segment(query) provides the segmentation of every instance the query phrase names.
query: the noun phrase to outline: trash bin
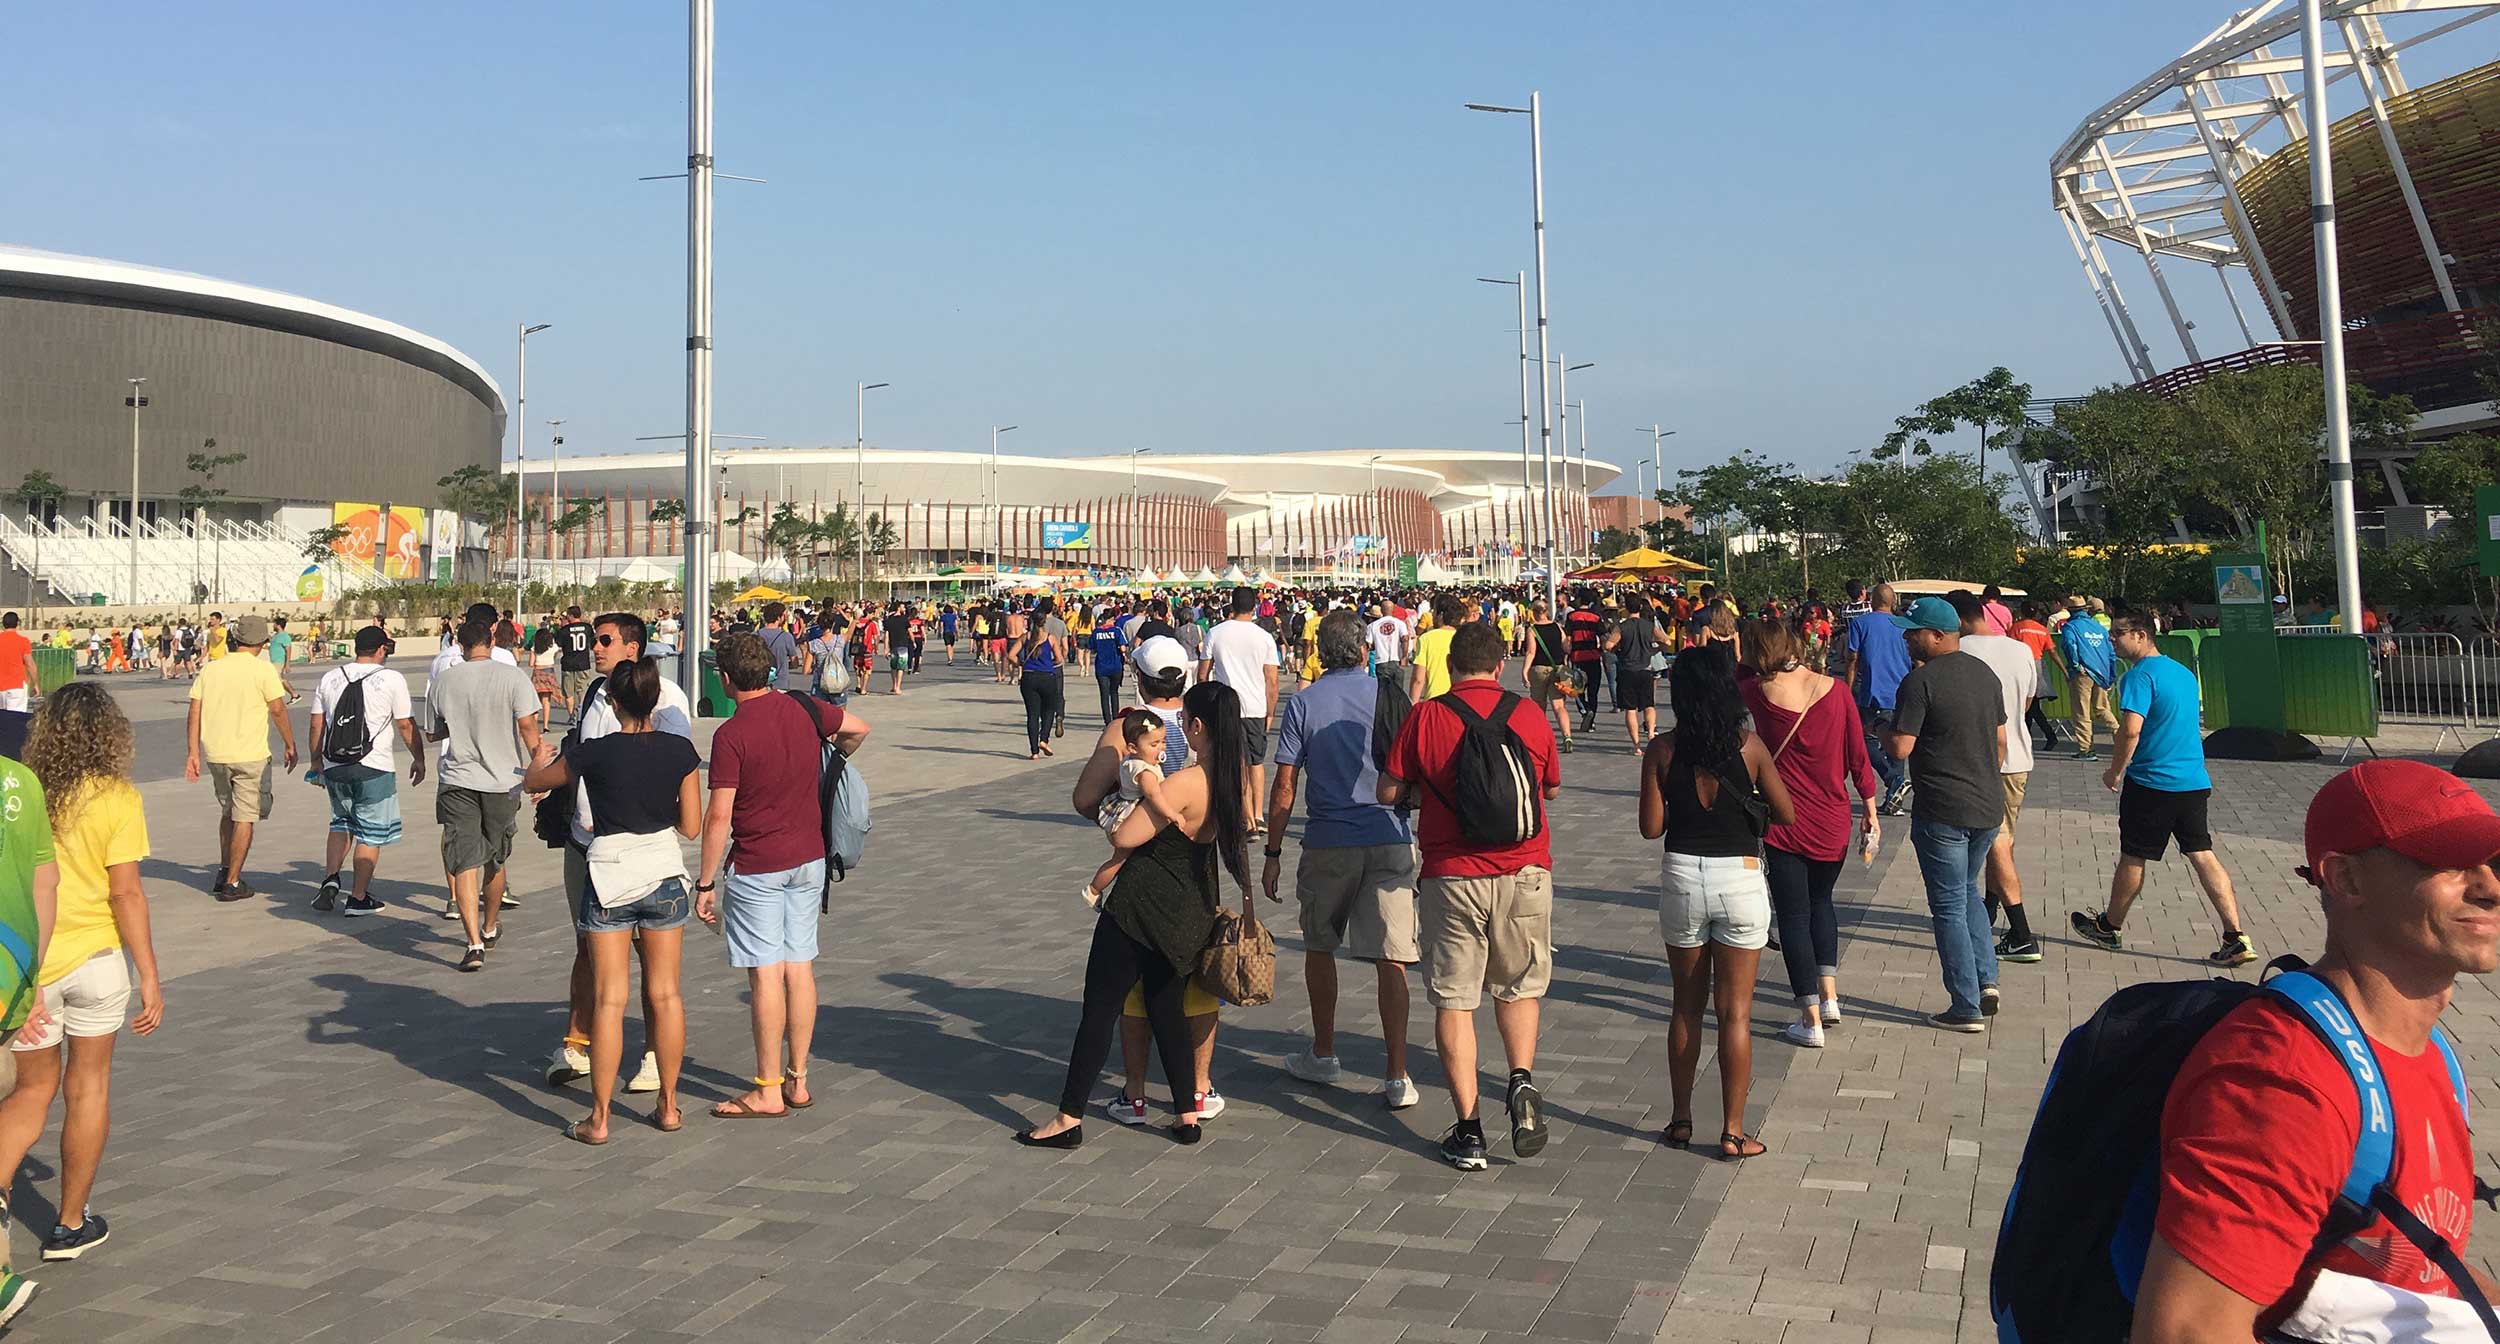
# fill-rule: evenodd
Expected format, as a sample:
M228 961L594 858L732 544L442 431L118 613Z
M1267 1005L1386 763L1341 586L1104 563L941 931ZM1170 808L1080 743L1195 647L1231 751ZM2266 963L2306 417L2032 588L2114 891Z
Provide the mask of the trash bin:
M39 692L47 696L76 678L74 651L55 647L41 647L33 650Z
M727 718L734 710L734 705L720 676L715 653L709 649L699 652L698 693L696 703L696 716L707 718Z

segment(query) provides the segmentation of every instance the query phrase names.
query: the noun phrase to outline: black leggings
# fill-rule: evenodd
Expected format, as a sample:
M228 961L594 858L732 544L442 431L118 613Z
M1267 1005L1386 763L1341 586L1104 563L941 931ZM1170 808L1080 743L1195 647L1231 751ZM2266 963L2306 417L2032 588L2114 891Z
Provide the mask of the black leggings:
M1101 715L1105 726L1109 725L1118 715L1120 708L1120 694L1124 679L1121 674L1097 675Z
M1030 752L1038 754L1064 712L1064 686L1060 673L1027 670L1022 673L1019 685L1025 708L1026 727Z
M1188 980L1162 953L1132 938L1107 914L1098 918L1085 971L1082 1014L1058 1108L1066 1115L1081 1116L1109 1058L1130 988L1142 985L1147 1015L1174 1099L1175 1114L1186 1114L1194 1108L1195 1068L1183 996Z
M1766 874L1792 996L1797 1000L1820 996L1819 976L1836 973L1838 957L1837 921L1832 894L1845 860L1815 860L1766 844Z
M2024 723L2026 730L2037 730L2039 742L2053 749L2057 739L2051 726L2041 707L2043 702L2036 699L2029 702L2025 714Z

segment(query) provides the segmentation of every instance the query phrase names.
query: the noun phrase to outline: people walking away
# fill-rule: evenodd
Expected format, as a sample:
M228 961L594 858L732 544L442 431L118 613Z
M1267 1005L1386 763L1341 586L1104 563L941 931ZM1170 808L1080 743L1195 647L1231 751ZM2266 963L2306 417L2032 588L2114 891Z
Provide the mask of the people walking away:
M1388 1109L1405 1109L1420 1099L1408 1070L1409 970L1420 958L1415 898L1418 857L1404 812L1378 803L1379 770L1373 754L1375 719L1384 688L1365 672L1366 629L1354 611L1341 609L1323 616L1315 636L1322 674L1285 704L1277 741L1275 779L1268 800L1261 887L1268 900L1277 901L1284 845L1296 800L1307 797L1307 817L1294 882L1313 1025L1311 1045L1285 1059L1288 1073L1305 1081L1333 1087L1344 1077L1336 1043L1337 951L1374 966L1385 1056L1381 1096Z
M1480 1117L1474 1013L1489 990L1509 1070L1505 1094L1514 1153L1525 1159L1543 1150L1549 1136L1533 1074L1539 1007L1552 971L1552 858L1544 805L1559 791L1561 772L1553 736L1542 715L1498 682L1504 651L1497 631L1473 622L1456 630L1447 652L1453 683L1448 696L1414 705L1390 750L1375 797L1386 806L1419 797L1418 839L1421 853L1418 922L1428 997L1436 1011L1436 1039L1456 1117L1440 1142L1442 1159L1465 1171L1488 1166Z
M1658 663L1664 661L1657 627L1645 602L1619 620L1604 639L1603 647L1614 655L1615 705L1624 716L1629 745L1637 752L1656 736L1655 692Z
M1755 677L1738 683L1757 733L1772 745L1769 756L1792 803L1794 821L1769 827L1763 838L1763 859L1778 942L1799 1019L1783 1029L1782 1039L1801 1047L1822 1048L1827 1030L1843 1021L1837 976L1840 949L1833 891L1852 844L1849 786L1857 788L1862 829L1858 850L1869 863L1882 835L1878 809L1882 789L1869 760L1855 699L1841 682L1807 666L1795 635L1779 622L1755 621L1745 631L1743 645Z
M163 1022L165 1008L140 866L150 851L142 798L131 780L133 727L108 692L93 682L73 682L47 698L30 731L25 762L43 786L38 812L50 823L58 878L56 905L38 973L42 1011L10 1039L18 1084L0 1104L0 1169L15 1174L43 1129L53 1096L64 1096L58 1214L41 1247L44 1261L71 1261L105 1243L110 1233L105 1217L89 1207L109 1131L111 1069L115 1042L126 1021L136 1035L151 1035ZM140 1003L135 1017L128 1012L134 990Z
M2109 703L2108 690L2117 680L2113 648L2108 629L2090 614L2089 599L2078 594L2067 597L2068 615L2055 632L2055 645L2049 656L2057 661L2067 686L2072 729L2076 743L2075 760L2097 760L2092 729L2096 719L2109 726L2114 736L2118 727Z
M770 683L778 688L788 689L797 687L795 674L801 658L798 640L785 624L789 619L789 609L779 600L767 601L761 610L761 623L755 633L764 642L772 661Z
M1571 731L1571 703L1576 687L1563 626L1551 619L1550 607L1541 599L1532 604L1530 621L1525 632L1526 650L1526 682L1533 704L1553 717L1560 752L1570 754L1574 749Z
M1129 647L1118 622L1110 618L1109 609L1097 616L1088 638L1098 687L1100 713L1104 724L1109 726L1120 713L1121 692L1125 677Z
M720 1119L774 1118L815 1104L806 1080L817 1010L818 917L827 898L825 838L818 789L825 741L852 755L863 745L869 725L841 707L768 689L769 653L753 635L731 635L717 643L718 665L737 708L713 736L708 805L704 819L695 915L726 933L731 966L747 972L757 1065L752 1089L710 1110Z
M2119 721L2103 786L2119 794L2119 854L2105 911L2073 913L2069 918L2078 934L2111 950L2123 947L2122 928L2142 887L2146 863L2161 861L2174 838L2221 924L2220 946L2205 958L2209 965L2232 968L2253 961L2256 955L2240 923L2232 880L2214 851L2209 819L2212 784L2202 747L2199 689L2195 673L2157 650L2149 620L2134 614L2115 618L2113 644L2133 664L2117 688ZM2088 616L2070 620L2067 624L2094 624Z
M592 650L593 628L578 605L566 607L564 622L555 628L560 651L560 701L565 707L569 717L579 719L583 695L594 676Z
M193 681L189 694L185 779L199 781L204 760L220 810L218 874L211 893L221 902L239 901L256 894L242 876L256 823L268 817L274 808L273 772L268 730L274 726L283 745L283 767L291 772L299 758L286 703L286 688L274 669L258 652L270 636L266 618L250 614L239 618L224 636L250 657L214 659Z
M533 688L540 700L540 727L543 735L548 730L551 722L553 701L560 687L560 665L562 654L557 648L553 629L541 627L530 638L528 662ZM456 653L456 632L449 641Z
M43 1004L36 982L55 920L59 872L43 787L33 769L13 759L0 758L0 943L8 949L0 958L0 1034L16 1036ZM21 1316L34 1297L37 1285L13 1270L6 1236L0 1236L0 1327ZM0 1050L0 1115L6 1115L30 1080L18 1070L15 1051ZM14 1176L41 1127L40 1116L4 1168ZM6 1191L0 1191L0 1227L5 1227Z
M882 646L886 653L890 695L899 696L903 694L902 685L905 674L910 670L911 619L903 602L892 603L882 618Z
M1663 1140L1678 1147L1690 1142L1694 1126L1692 1103L1705 1007L1716 1002L1723 1115L1718 1151L1725 1160L1742 1160L1767 1151L1745 1128L1752 1055L1750 1013L1759 957L1768 937L1773 913L1760 850L1769 826L1793 826L1797 816L1768 746L1746 728L1730 645L1713 643L1677 659L1669 675L1674 729L1646 745L1637 814L1643 838L1664 840L1659 917L1673 984L1669 1055L1672 1109Z
M1265 795L1270 720L1278 708L1281 651L1275 637L1257 623L1260 590L1243 585L1232 592L1229 617L1206 634L1199 672L1201 681L1212 679L1233 689L1243 714L1243 756L1248 775L1250 808ZM1254 815L1250 822L1252 835L1259 834L1265 823Z
M1914 787L1910 836L1923 880L1948 1006L1927 1021L1950 1032L1981 1032L1998 1007L1997 970L1991 927L1981 892L1987 854L2003 824L2006 800L2002 778L2008 728L2001 689L1987 663L1960 650L1960 616L1943 598L1923 597L1912 603L1907 616L1889 616L1907 636L1907 650L1919 664L1902 678L1888 734L1891 753L1907 764Z
M1995 940L1998 960L2026 964L2039 962L2043 957L2025 909L2016 858L2015 838L2035 754L2023 717L2037 692L2037 661L2026 644L2009 636L1990 632L1991 621L1980 598L1960 589L1946 595L1961 621L1961 651L1981 659L1996 677L2006 717L2006 746L2000 770L2005 802L2003 823L1988 852L1983 885L1992 938L1996 913L2002 908L2008 923L2007 933Z
M0 614L0 710L23 712L30 710L32 696L40 684L31 642L20 630L20 613L10 611Z
M397 787L394 735L405 743L409 756L409 783L412 788L424 781L426 752L415 725L413 706L404 675L383 665L396 646L379 628L366 627L356 633L354 661L327 670L315 686L308 738L313 758L309 776L323 786L330 809L322 882L312 908L326 914L341 907L342 873L353 859L352 883L344 904L348 916L370 916L383 907L369 892L382 847L398 843L402 833L402 810Z
M1166 823L1145 807L1133 811L1113 839L1131 855L1099 907L1084 977L1081 1016L1055 1117L1014 1136L1027 1147L1072 1149L1082 1145L1082 1111L1108 1057L1122 1005L1132 987L1139 988L1173 1096L1176 1123L1167 1131L1177 1143L1198 1143L1202 1134L1200 1101L1188 1094L1195 1072L1184 1008L1185 988L1217 925L1221 869L1242 887L1244 920L1252 919L1245 862L1247 781L1240 735L1243 718L1238 696L1223 683L1200 683L1183 697L1185 739L1198 761L1164 781L1163 802L1175 819Z
M1454 678L1449 659L1451 642L1458 628L1466 623L1464 603L1456 596L1447 592L1435 595L1431 604L1432 626L1416 638L1408 692L1411 703L1419 704L1447 693L1451 688Z
M1900 815L1912 785L1900 761L1885 746L1897 700L1898 685L1910 669L1910 654L1894 615L1898 605L1897 595L1889 584L1878 584L1868 596L1868 609L1851 617L1847 627L1842 680L1851 687L1868 731L1870 756L1886 790L1879 809L1885 815Z
M1581 731L1593 732L1599 709L1599 698L1606 684L1604 640L1609 624L1595 606L1595 599L1584 588L1572 598L1572 609L1563 621L1572 663L1581 698Z
M2035 754L2053 749L2056 744L2055 732L2041 707L2047 696L2045 684L2039 677L2036 664L2050 652L2055 640L2047 625L2040 619L2041 609L2037 603L2026 600L2020 605L2019 616L2009 629L2010 636L2023 643L2035 660L2035 691L2026 707L2023 722L2026 730L2037 735L2033 745Z
M650 1123L665 1133L683 1128L677 1088L686 1035L681 990L682 937L691 902L677 837L698 838L703 818L695 749L686 737L654 727L663 681L654 659L643 657L614 664L599 684L616 723L613 732L570 740L564 753L528 772L522 786L532 792L554 791L577 781L593 819L593 836L585 856L587 882L574 914L577 931L590 950L593 990L589 1051L592 1101L589 1115L564 1129L566 1137L595 1147L610 1138L611 1106L621 1063L629 952L638 950L643 972L646 1031L658 1079Z
M1049 744L1060 715L1064 713L1064 681L1061 673L1066 660L1066 634L1053 635L1045 621L1052 616L1053 600L1044 597L1030 619L1023 621L1010 656L1019 672L1018 685L1025 710L1025 723L1030 760L1054 754Z
M464 659L438 679L429 698L427 739L441 744L435 805L446 882L467 943L460 971L482 971L486 953L499 939L503 878L517 824L519 784L540 746L537 696L529 678L516 667L492 659L493 631L490 625L466 621L457 632ZM576 697L573 712L578 718L581 701Z

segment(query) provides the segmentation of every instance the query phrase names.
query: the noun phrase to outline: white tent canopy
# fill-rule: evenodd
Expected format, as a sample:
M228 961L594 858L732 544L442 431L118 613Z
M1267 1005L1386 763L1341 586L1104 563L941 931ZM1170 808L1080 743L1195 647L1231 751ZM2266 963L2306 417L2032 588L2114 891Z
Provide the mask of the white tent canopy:
M1232 585L1242 585L1251 582L1250 577L1237 563L1228 568L1221 577L1221 582Z
M665 565L648 557L636 557L628 562L617 576L620 580L637 583L660 582L673 582L679 579L679 571L673 566Z
M1189 579L1190 582L1203 585L1217 582L1217 576L1207 567L1201 566L1194 576Z

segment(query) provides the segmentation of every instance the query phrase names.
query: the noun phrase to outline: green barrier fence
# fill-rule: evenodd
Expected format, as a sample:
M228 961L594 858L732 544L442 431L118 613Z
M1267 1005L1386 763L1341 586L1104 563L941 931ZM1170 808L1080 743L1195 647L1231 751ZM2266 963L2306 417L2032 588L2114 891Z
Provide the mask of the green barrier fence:
M74 651L48 647L33 649L38 691L47 696L75 679L76 673Z
M2277 638L2286 729L2295 733L2332 738L2371 737L2379 732L2379 713L2368 639L2361 636L2300 636Z

